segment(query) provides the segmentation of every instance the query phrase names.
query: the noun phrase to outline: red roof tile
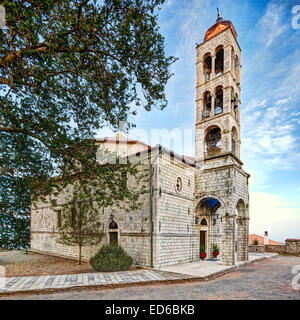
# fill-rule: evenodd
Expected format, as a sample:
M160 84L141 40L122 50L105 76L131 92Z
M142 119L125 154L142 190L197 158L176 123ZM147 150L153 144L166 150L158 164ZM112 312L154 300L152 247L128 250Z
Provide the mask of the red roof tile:
M255 234L249 234L249 243L251 246L256 238L258 241L258 245L264 245L264 236L260 236ZM268 242L269 245L282 245L282 243L269 239Z

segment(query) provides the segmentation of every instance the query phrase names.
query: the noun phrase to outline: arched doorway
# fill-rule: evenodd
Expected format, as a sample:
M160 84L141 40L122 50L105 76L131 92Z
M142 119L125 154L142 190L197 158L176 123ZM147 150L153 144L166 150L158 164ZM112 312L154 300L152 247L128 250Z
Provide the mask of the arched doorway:
M222 204L217 199L213 198L205 198L207 199L202 199L196 207L196 224L198 228L199 236L199 252L205 245L205 251L207 254L207 258L212 258L213 254L212 255L213 249L212 247L214 243L217 243L220 248L221 242L221 218L222 214L219 210Z
M111 221L109 225L109 243L114 245L118 246L119 242L119 229L118 225L115 221Z
M205 252L207 252L207 244L208 236L207 238L208 230L208 226L207 222L205 218L204 217L201 221L200 226L200 251L202 247L203 248L205 249Z

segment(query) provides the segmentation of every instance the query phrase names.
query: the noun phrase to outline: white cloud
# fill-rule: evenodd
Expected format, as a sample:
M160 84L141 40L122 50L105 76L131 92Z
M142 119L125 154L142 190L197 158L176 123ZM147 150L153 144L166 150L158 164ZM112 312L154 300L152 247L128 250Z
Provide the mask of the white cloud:
M283 105L292 100L292 98L290 97L286 98L284 98L277 101L276 104L277 105Z
M287 238L300 238L300 208L293 208L291 204L287 203L281 196L263 192L252 192L250 195L250 233L255 233L263 235L264 231L268 231L270 239L282 242Z
M260 108L264 108L267 104L268 100L267 99L263 99L255 98L256 99L252 99L243 109L244 112L249 112L254 110L255 109Z
M260 27L261 31L260 37L262 42L267 46L265 47L270 47L278 37L279 37L287 30L288 26L284 23L283 18L284 18L283 14L285 7L284 5L281 5L273 1L268 5L267 10L265 14L258 23Z

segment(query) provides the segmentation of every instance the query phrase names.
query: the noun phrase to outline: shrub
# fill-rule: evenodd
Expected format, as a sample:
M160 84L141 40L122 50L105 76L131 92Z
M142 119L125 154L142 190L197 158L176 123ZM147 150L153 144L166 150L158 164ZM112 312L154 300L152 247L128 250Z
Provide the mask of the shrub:
M213 243L212 248L213 246L213 251L220 251L219 248L218 244L217 243Z
M90 264L95 271L109 272L116 271L123 271L128 269L133 264L133 260L121 246L111 245L113 244L109 244L101 247L95 255L90 258Z
M258 245L259 243L258 239L254 239L252 245Z

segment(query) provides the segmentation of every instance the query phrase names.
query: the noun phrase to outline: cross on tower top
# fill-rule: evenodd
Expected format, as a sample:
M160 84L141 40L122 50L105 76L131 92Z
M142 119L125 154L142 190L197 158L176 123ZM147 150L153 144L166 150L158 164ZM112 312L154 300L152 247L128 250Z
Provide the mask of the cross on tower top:
M223 18L221 16L220 10L221 9L217 8L218 17L217 22L223 20Z

